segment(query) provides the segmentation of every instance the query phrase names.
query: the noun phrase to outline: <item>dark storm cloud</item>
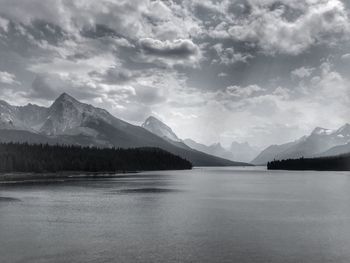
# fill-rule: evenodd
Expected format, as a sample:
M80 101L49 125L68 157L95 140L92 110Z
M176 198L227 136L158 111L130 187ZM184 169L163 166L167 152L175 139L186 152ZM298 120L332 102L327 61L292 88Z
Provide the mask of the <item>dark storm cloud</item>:
M23 26L26 31L30 35L37 41L43 40L48 42L50 44L56 45L68 38L68 37L65 31L59 26L52 23L47 22L43 20L35 20L28 26Z
M81 32L82 36L90 38L94 38L111 37L120 37L117 33L116 31L105 25L101 24L96 24L93 26L83 28Z
M199 51L198 47L190 40L186 39L180 39L172 41L163 41L155 39L149 38L144 38L139 41L140 47L146 54L163 57L178 58L186 58L197 55Z

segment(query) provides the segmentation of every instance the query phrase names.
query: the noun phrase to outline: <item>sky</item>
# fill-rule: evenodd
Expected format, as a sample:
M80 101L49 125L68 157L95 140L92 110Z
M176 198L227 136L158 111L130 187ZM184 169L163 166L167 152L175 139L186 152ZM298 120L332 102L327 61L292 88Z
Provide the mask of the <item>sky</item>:
M170 126L181 139L190 138L208 144L219 142L228 146L232 141L245 142L260 147L294 140L310 132L317 126L334 129L350 121L350 38L350 1L328 0L167 0L160 1L138 0L0 0L0 98L14 105L23 105L30 103L49 106L56 97L65 92L82 101L108 110L117 117L135 124L140 124L151 114Z

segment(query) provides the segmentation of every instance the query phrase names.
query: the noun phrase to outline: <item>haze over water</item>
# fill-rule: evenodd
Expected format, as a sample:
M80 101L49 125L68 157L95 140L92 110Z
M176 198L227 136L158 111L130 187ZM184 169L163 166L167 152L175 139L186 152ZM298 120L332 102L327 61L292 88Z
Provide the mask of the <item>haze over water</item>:
M308 172L268 171L260 167L248 168L197 168L191 171L168 171L139 173L118 178L78 179L47 183L0 184L0 254L2 263L23 262L243 262L350 262L350 176L349 172Z

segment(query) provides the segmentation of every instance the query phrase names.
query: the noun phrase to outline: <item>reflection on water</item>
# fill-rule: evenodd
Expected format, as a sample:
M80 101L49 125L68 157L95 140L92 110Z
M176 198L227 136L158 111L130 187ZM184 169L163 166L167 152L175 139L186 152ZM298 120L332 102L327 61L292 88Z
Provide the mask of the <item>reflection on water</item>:
M118 193L124 193L128 194L135 193L167 193L182 192L181 190L177 189L159 188L136 188L132 189L123 189L118 191Z
M8 197L4 197L0 196L0 202L8 202L21 201L19 199Z
M119 178L73 179L51 182L10 184L0 185L0 247L1 263L16 262L241 262L350 262L350 174L339 172L285 172L277 171L269 172L262 168L199 168L191 171L172 171L150 172L124 176Z

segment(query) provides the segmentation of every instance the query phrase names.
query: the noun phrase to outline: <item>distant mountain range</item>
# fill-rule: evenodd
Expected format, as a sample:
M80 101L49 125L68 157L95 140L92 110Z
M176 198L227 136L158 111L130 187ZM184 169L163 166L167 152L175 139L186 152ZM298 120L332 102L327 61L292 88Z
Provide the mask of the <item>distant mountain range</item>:
M250 162L258 153L258 149L249 145L246 141L245 143L232 142L230 148L224 148L220 143L216 143L211 145L206 145L198 143L191 139L185 139L184 142L186 144L190 147L197 150L213 155L228 159L233 160L244 162Z
M0 100L0 142L19 142L80 145L85 146L132 148L137 147L158 147L187 159L197 166L227 166L246 165L248 161L256 165L264 164L275 159L277 160L304 157L322 157L350 153L350 124L346 124L335 131L318 127L314 129L312 133L295 141L279 145L271 145L258 154L258 150L247 143L241 143L233 142L230 148L224 148L220 143L205 145L190 139L181 140L172 130L169 126L152 116L146 119L142 126L136 126L112 116L108 111L80 102L64 92L53 103L49 108L31 104L24 106L13 106L4 101Z
M350 152L350 124L346 124L336 130L332 130L319 127L315 128L310 135L301 138L295 141L280 145L271 145L260 153L252 162L254 165L265 164L269 161L287 159L292 159L304 157L316 157L331 156L343 154Z
M70 144L87 146L128 148L139 147L157 147L182 157L190 161L196 166L229 166L246 165L245 163L237 162L213 156L191 148L186 145L173 134L170 128L159 123L152 118L148 119L148 125L145 121L144 127L136 126L115 117L105 110L80 102L66 93L62 93L54 102L51 106L47 108L31 104L24 106L13 106L4 101L0 101L0 141L5 142L11 141L16 142L42 143L57 144ZM167 131L166 136L162 135L159 130ZM157 131L156 124L161 126Z
M185 139L184 142L185 144L194 149L207 153L212 155L221 157L227 159L231 159L233 158L233 154L224 148L222 146L220 143L216 143L208 146L208 145L201 144L191 139Z
M248 142L240 143L236 142L232 142L229 150L233 155L232 159L242 161L251 162L257 155L261 149L258 148L250 145Z
M179 147L184 148L191 148L208 154L226 159L238 161L243 162L248 162L252 160L257 154L258 150L252 147L247 143L241 143L233 142L229 149L224 148L220 143L215 143L211 145L207 145L201 144L191 139L181 140L174 132L171 128L161 121L155 117L151 116L145 120L145 121L142 125L142 127L155 134L165 139Z
M149 116L144 122L141 126L142 127L152 133L162 138L172 144L178 147L188 150L192 148L187 145L180 139L178 137L172 130L171 128L164 123L158 119L152 116Z

